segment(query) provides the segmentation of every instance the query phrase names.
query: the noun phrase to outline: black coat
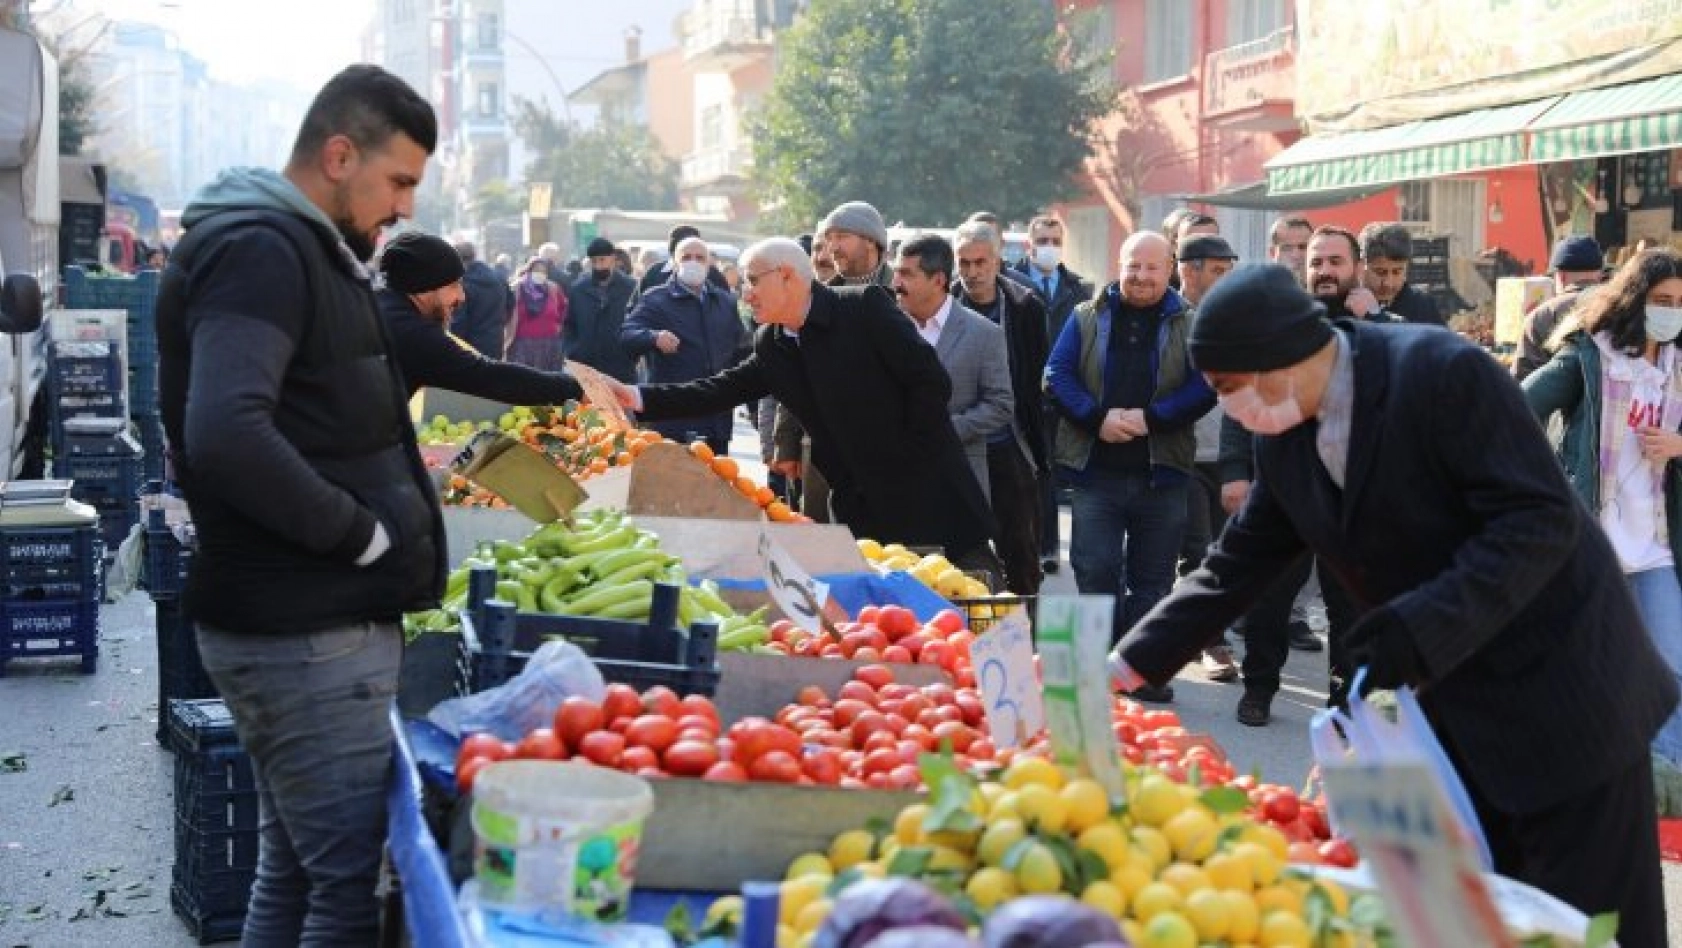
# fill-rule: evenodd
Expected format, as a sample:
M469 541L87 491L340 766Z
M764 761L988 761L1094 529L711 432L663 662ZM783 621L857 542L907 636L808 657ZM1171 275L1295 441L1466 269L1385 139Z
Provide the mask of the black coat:
M1397 295L1385 309L1395 316L1408 323L1436 325L1440 326L1445 325L1445 320L1434 299L1428 294L1411 284L1404 283Z
M495 271L481 260L475 260L467 265L462 281L466 300L451 319L450 331L489 359L501 359L504 352L505 334L514 303L513 291L506 281L499 279Z
M1335 487L1318 457L1312 420L1277 436L1256 439L1256 476L1247 503L1230 522L1205 561L1127 635L1120 647L1125 661L1152 682L1165 682L1309 550L1317 554L1363 610L1377 608L1400 620L1421 661L1420 701L1464 778L1497 809L1512 814L1537 813L1620 775L1648 754L1650 740L1678 702L1677 682L1650 641L1609 542L1572 490L1517 386L1487 354L1451 333L1424 328L1344 323L1338 328L1353 345L1355 400L1344 490Z
M801 421L812 442L812 462L830 482L832 511L858 535L913 545L941 545L954 555L976 548L993 534L994 520L951 423L948 407L951 383L932 346L925 343L885 289L874 285L831 288L813 283L811 308L797 339L779 327L761 327L748 360L722 373L690 383L642 386L644 417L653 419L706 414L770 395Z
M1058 269L1059 280L1052 299L1045 300L1047 315L1047 340L1056 339L1076 306L1093 298L1094 286L1060 263ZM1025 259L1018 262L1013 269L1018 275L1028 280L1038 294L1038 271L1033 268L1031 262Z
M523 365L487 358L436 321L423 316L406 296L388 289L377 294L381 315L410 398L422 387L440 388L511 404L524 405L558 404L583 397L581 386L569 375L561 372L546 372Z
M568 310L562 333L562 346L566 358L578 361L627 383L635 382L634 365L620 344L620 335L636 284L630 277L615 270L606 284L598 284L589 272L575 280L567 290Z
M1040 296L1021 280L1019 275L1011 278L1001 277L996 280L999 297L1003 300L1002 327L1006 333L1016 423L1031 452L1031 460L1037 471L1047 471L1045 420L1042 402L1042 380L1049 352L1046 309ZM960 302L985 316L990 310L972 302L957 283L953 286Z

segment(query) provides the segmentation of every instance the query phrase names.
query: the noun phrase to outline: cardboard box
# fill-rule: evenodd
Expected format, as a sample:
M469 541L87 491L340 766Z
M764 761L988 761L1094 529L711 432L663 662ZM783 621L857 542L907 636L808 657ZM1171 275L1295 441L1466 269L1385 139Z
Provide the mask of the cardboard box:
M1495 311L1494 341L1497 345L1518 343L1522 335L1525 318L1533 309L1552 295L1554 290L1553 280L1548 277L1505 277L1497 281Z

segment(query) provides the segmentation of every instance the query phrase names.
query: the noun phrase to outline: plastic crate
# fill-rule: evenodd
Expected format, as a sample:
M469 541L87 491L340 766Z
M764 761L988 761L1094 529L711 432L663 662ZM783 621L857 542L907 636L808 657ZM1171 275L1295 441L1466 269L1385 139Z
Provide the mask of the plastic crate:
M237 745L223 745L182 755L177 759L174 779L176 815L180 825L200 833L210 834L256 832L258 825L258 801L254 774L249 756Z
M146 480L163 480L169 472L166 467L165 435L160 416L156 414L137 414L133 418L133 424L142 452L142 468Z
M104 341L51 342L48 350L47 377L50 395L56 396L121 392L125 386L121 354L114 344Z
M200 946L239 940L242 934L245 915L245 908L243 902L237 911L230 910L219 913L211 912L202 908L191 887L178 882L171 885L171 903L176 913L186 925L190 934Z
M221 699L175 699L168 703L169 724L179 747L186 751L197 752L216 747L237 746L238 740L232 716Z
M177 536L176 529L166 524L164 510L154 507L147 514L142 582L155 602L171 601L178 598L185 586L192 556L191 533L187 543ZM160 632L162 619L160 611Z
M120 459L142 456L142 444L129 433L129 423L126 419L107 417L66 419L55 433L54 442L55 459L68 462L72 459L115 458Z
M0 528L0 580L9 589L15 587L20 591L42 585L55 585L70 582L83 582L98 575L102 553L99 532L94 523L78 526L37 526Z
M172 751L185 752L184 737L172 725L170 710L172 702L179 700L196 701L219 698L218 690L204 669L196 638L195 626L184 614L177 602L165 600L156 604L156 631L158 662L158 695L159 721L156 737L159 743ZM228 718L226 737L213 746L228 746L234 743L231 718Z
M0 602L0 676L4 675L10 661L21 658L64 657L79 657L82 673L93 673L97 667L99 619L97 598L35 601L11 600Z
M128 415L126 394L119 392L88 393L51 396L49 400L49 425L55 434L63 429L66 420L83 418L122 419Z
M983 634L1012 610L1019 606L1026 608L1031 626L1035 619L1037 597L1029 595L998 595L984 598L955 598L950 600L955 608L964 615L971 631L977 635Z

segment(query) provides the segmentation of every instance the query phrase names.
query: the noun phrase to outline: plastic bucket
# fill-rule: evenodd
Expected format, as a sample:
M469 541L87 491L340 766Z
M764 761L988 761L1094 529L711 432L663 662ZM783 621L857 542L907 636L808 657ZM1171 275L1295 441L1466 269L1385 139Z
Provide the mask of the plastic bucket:
M471 821L475 834L475 874L483 903L493 907L525 912L555 909L598 921L622 921L628 910L643 822L654 807L653 791L645 780L615 771L573 762L521 760L497 762L480 771L474 786Z

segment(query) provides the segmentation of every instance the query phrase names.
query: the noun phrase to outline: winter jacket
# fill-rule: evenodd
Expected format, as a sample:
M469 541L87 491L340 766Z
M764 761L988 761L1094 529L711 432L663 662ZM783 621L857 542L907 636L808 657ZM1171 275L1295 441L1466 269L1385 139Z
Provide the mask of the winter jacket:
M513 294L507 283L497 278L493 269L482 261L475 260L468 264L462 281L466 299L451 320L450 331L489 359L498 360L503 356L506 327L513 307Z
M622 325L619 345L629 360L644 360L648 383L683 382L710 376L736 364L746 336L733 295L704 283L700 295L675 278L646 292ZM706 433L719 431L728 439L731 420L729 410L700 418L669 420L652 426L668 437L682 438L691 430ZM675 334L680 342L677 351L663 354L656 346L656 335L663 330ZM704 423L702 428L695 427L695 422Z
M567 359L579 361L628 384L636 381L633 361L627 357L620 343L620 335L636 283L628 276L615 270L605 284L596 282L591 273L585 273L567 289L568 313L562 331L563 349Z
M1046 323L1045 306L1039 295L1019 279L1001 277L996 280L998 298L1003 300L1002 326L1006 334L1017 432L1028 452L1027 456L1037 471L1045 471L1047 465L1045 426L1041 390L1044 369L1049 353L1049 345L1045 330ZM971 301L960 284L954 284L954 293L964 305L980 314L984 309Z
M440 388L511 404L524 405L558 404L583 397L582 388L568 373L545 372L524 365L486 358L470 345L418 311L405 295L384 289L377 294L381 314L410 398L422 387Z

